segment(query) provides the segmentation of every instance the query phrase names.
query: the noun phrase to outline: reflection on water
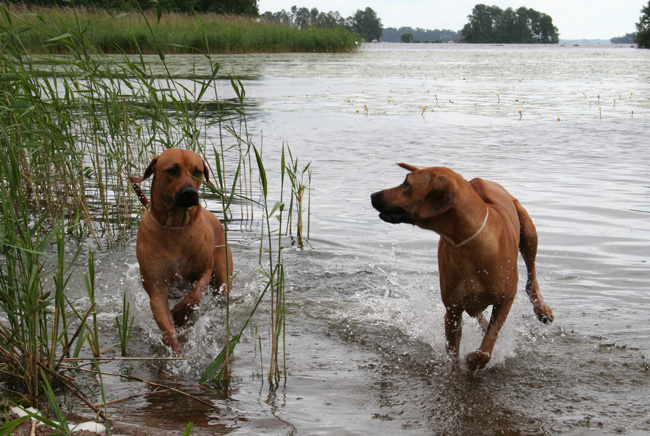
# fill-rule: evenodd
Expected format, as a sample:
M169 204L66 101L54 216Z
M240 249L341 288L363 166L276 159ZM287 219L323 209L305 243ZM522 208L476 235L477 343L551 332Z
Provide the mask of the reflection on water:
M223 68L235 70L254 64L258 79L245 82L247 95L259 108L249 120L249 131L262 137L268 177L272 184L282 142L287 141L302 163L312 161L311 238L306 250L286 249L290 306L287 329L288 384L271 393L263 384L254 343L248 338L237 349L234 390L229 398L213 397L217 412L184 402L178 415L178 398L152 395L127 404L119 413L124 419L147 420L178 431L188 419L198 423L195 434L397 434L562 434L641 433L650 431L649 381L650 318L650 192L647 133L650 129L650 52L618 47L436 46L379 45L366 46L356 54L286 54L222 57ZM406 225L392 226L379 220L369 201L370 192L400 183L405 173L395 162L424 166L447 165L465 176L498 180L524 204L535 222L540 237L538 272L542 292L557 318L551 327L539 324L525 295L519 295L495 348L495 355L486 371L450 373L444 352L443 309L439 296L435 234ZM159 349L159 336L138 280L134 246L124 252L103 252L101 280L107 284L101 307L115 307L125 289L138 313L135 350L143 356ZM182 331L190 361L164 368L191 381L220 349L222 309L207 300L196 323ZM250 297L260 284L256 271L257 248L243 232L233 250L238 275L233 293L242 297L238 322L243 320ZM482 340L477 324L467 319L462 352L471 351ZM117 384L112 390L124 396L134 387ZM104 314L108 326L115 314Z

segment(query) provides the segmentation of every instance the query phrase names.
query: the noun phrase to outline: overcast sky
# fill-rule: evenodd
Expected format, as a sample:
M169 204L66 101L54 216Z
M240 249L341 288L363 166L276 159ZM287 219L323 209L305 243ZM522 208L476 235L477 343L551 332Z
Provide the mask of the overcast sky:
M520 0L514 1L502 0L326 0L258 0L260 14L267 11L276 12L284 9L288 12L293 5L300 7L315 8L322 12L337 11L344 17L352 16L358 9L372 8L381 20L383 27L402 27L461 30L468 21L467 17L476 4L495 5L503 9L510 7L514 9L524 6L550 15L560 34L560 39L608 39L636 31L635 23L639 21L640 11L648 0Z

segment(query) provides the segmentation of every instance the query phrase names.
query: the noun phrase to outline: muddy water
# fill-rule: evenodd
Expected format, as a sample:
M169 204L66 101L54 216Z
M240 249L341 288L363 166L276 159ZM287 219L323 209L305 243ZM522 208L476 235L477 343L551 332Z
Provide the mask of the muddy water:
M196 434L285 435L442 434L446 435L639 434L650 432L650 288L650 142L650 52L624 47L427 46L371 45L357 53L339 55L305 54L222 57L224 68L244 72L247 95L256 106L249 119L249 131L263 143L271 183L277 177L278 151L285 140L302 163L312 162L311 223L309 244L302 250L288 244L284 254L290 289L286 344L288 375L285 385L270 393L258 349L249 334L237 349L233 390L229 395L200 392L192 383L223 345L222 308L207 298L195 323L180 332L190 360L176 363L115 365L114 369L176 385L214 403L216 410L170 393L142 394L117 410L118 419L178 432L193 420ZM538 271L542 293L555 312L556 321L548 327L537 322L520 282L520 293L496 345L494 356L486 371L451 373L444 354L443 309L439 296L435 234L406 225L393 226L379 220L368 199L371 192L401 183L405 173L395 162L424 166L447 165L468 178L479 177L501 181L531 213L540 237ZM131 348L134 355L165 354L139 283L134 243L124 250L97 253L103 326L110 331L125 291L137 316ZM262 282L257 273L257 224L233 231L233 253L239 274L235 284L235 323L242 322ZM140 384L109 381L109 399L151 392ZM476 322L466 319L461 353L472 351L482 340ZM158 372L159 367L186 381L177 380ZM187 61L179 56L176 67L180 72ZM261 321L257 328L265 336L267 328Z

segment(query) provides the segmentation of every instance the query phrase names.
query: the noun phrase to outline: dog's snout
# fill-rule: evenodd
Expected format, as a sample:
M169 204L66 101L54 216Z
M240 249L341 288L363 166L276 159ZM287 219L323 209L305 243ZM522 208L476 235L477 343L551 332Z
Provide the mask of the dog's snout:
M381 191L371 194L371 203L374 208L378 210L380 210L383 196Z
M193 186L185 186L177 192L175 199L175 203L179 206L184 207L190 207L198 205L199 201L199 195L197 189Z

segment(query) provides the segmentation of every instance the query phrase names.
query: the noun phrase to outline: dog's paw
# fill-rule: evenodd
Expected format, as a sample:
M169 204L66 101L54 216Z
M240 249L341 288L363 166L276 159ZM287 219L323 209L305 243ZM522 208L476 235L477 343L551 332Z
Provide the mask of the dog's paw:
M176 327L180 327L184 325L188 320L189 318L189 314L184 310L172 310L172 316L174 323Z
M549 324L554 321L554 317L553 312L549 305L543 302L539 302L534 306L534 311L539 320L545 324Z
M491 359L491 354L480 350L467 354L466 361L468 366L470 370L476 370L484 368Z

